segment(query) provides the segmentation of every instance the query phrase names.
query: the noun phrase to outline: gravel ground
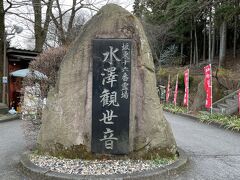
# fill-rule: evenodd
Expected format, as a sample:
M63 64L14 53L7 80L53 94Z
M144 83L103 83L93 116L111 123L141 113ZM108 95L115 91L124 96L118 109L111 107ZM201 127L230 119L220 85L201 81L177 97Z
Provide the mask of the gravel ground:
M30 155L30 159L34 164L43 168L49 169L53 171L70 174L89 175L100 175L123 174L130 174L130 173L143 171L157 168L168 165L174 162L174 160L162 160L154 161L148 160L142 161L144 160L96 160L64 159L59 159L55 157L49 156Z

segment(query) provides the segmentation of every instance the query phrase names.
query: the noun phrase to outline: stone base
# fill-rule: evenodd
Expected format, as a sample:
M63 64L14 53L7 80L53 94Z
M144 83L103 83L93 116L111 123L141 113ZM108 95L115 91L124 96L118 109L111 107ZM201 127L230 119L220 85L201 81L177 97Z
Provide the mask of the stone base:
M42 179L47 180L65 180L70 179L74 180L74 179L78 180L89 179L95 180L99 179L106 180L115 179L130 180L154 180L169 179L170 177L179 173L184 169L188 161L188 158L184 151L180 149L178 149L179 159L177 160L172 164L168 165L164 167L160 167L152 170L141 172L134 173L130 174L106 175L92 176L94 175L75 175L60 173L54 172L37 166L30 161L28 154L24 154L21 159L20 163L20 167L23 173L28 176L34 179L39 180L37 179L42 180Z
M107 159L111 160L116 159L124 159L128 158L133 159L138 159L149 160L160 157L163 158L170 158L175 157L175 153L173 154L171 149L165 148L158 148L147 150L143 148L136 151L130 152L129 154L125 155L104 154L99 154L93 153L88 151L86 146L84 145L73 145L67 148L60 144L55 144L55 145L50 148L52 149L44 149L42 150L40 146L36 149L38 150L38 154L43 155L50 155L56 157L62 157L70 159L83 159L87 160L100 159Z

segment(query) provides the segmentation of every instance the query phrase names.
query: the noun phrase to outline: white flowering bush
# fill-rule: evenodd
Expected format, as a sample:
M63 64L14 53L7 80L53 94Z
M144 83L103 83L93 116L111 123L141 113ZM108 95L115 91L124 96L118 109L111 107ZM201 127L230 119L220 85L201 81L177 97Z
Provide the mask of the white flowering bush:
M32 149L35 144L39 130L40 130L41 122L41 113L43 106L43 100L41 96L41 93L40 86L37 82L35 85L31 86L26 86L24 89L24 95L22 103L21 113L23 122L24 130L25 128L24 134L27 141L28 146Z
M174 44L168 47L161 53L159 61L158 60L159 65L164 65L169 64L167 65L181 64L180 59L181 61L181 58L178 53L178 47Z

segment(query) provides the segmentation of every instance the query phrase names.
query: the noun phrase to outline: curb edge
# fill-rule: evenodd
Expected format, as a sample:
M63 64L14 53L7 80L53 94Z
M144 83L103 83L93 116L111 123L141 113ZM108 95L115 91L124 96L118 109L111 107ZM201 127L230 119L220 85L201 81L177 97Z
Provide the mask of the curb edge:
M8 117L4 119L5 118L1 119L0 118L0 123L6 122L19 119L21 117L18 115L14 115L9 117Z
M170 176L175 175L181 172L185 169L186 165L188 162L188 158L186 154L182 149L178 148L179 159L177 160L173 163L164 167L160 167L152 170L134 173L130 174L108 175L101 175L97 176L91 175L76 175L61 173L54 172L44 168L39 167L32 163L29 158L29 154L28 153L24 153L21 158L20 161L20 165L19 167L22 172L26 175L31 177L35 179L54 180L67 180L71 179L86 180L109 180L113 179L118 180L153 180L168 179Z
M199 122L200 123L213 126L221 129L236 133L240 133L240 131L233 129L226 128L223 124L217 122L213 122L201 121L200 118L197 117L193 115L189 114L176 112L172 112L168 110L162 110L165 112L180 116L190 118L194 120Z

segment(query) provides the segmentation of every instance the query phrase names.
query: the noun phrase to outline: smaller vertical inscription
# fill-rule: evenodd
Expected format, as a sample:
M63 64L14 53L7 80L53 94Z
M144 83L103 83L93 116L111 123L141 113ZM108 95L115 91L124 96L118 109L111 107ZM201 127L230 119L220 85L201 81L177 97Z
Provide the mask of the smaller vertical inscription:
M93 85L92 118L92 152L98 153L115 154L127 154L129 151L129 119L131 72L131 39L94 39L92 48L93 58Z

